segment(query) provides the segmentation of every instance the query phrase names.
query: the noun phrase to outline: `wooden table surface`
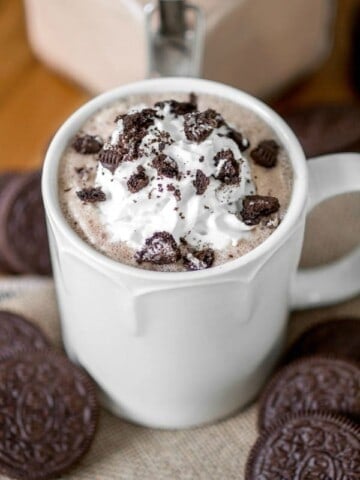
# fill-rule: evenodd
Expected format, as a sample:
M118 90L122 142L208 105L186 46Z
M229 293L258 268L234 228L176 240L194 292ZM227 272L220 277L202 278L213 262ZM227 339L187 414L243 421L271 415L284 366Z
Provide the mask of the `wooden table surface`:
M22 0L0 0L0 169L31 169L41 164L47 146L53 134L67 116L86 100L90 95L85 91L51 70L36 59L32 53L27 41ZM331 54L319 70L300 85L290 91L279 100L273 103L273 107L282 109L290 107L328 101L337 102L347 101L352 102L357 100L348 80L348 67L350 44L350 29L355 8L359 0L338 0L338 11L335 28L335 43Z

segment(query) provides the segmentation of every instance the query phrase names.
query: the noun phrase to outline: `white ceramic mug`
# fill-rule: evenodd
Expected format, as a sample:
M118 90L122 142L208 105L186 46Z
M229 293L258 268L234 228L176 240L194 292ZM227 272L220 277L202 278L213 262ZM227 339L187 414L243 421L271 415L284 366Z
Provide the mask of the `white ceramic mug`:
M274 111L252 96L225 85L198 79L167 78L149 80L120 87L96 97L73 114L58 131L48 150L44 166L42 187L48 225L54 274L62 325L63 339L66 350L71 359L85 367L100 387L105 405L116 414L143 425L165 428L182 428L213 421L228 415L249 403L257 394L281 353L289 309L295 307L307 307L336 302L355 294L360 288L360 250L335 264L296 274L303 241L306 211L327 198L346 192L360 190L360 154L341 154L319 158L306 163L302 149L292 131ZM138 93L193 92L217 95L251 109L270 125L288 152L294 170L294 184L290 205L283 221L270 237L249 253L225 264L201 271L170 273L148 271L121 264L97 252L80 238L67 223L59 207L57 172L61 155L76 132L95 111L119 98Z

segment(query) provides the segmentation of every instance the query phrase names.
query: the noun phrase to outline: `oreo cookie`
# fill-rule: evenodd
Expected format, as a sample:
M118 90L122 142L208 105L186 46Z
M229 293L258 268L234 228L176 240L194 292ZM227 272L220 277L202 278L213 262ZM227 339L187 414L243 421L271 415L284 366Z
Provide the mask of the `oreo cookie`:
M259 427L267 430L280 419L290 414L298 413L302 411L324 411L342 414L358 420L360 416L360 366L355 363L346 360L321 356L314 356L302 359L292 363L278 372L268 384L260 400Z
M50 259L44 209L41 194L41 173L37 171L17 176L7 183L2 191L0 207L0 251L11 271L18 273L35 273L47 275L51 273Z
M359 478L360 466L360 427L346 419L340 416L325 414L314 414L305 413L289 417L266 432L258 439L251 451L246 465L245 480L298 480L313 479L319 480L354 479Z
M95 434L98 416L98 407L93 383L85 373L60 354L47 350L22 351L0 361L0 432L0 473L15 478L29 480L44 480L59 476L76 463L88 450Z
M3 191L6 187L12 180L18 176L19 175L14 172L7 172L0 175L0 206L3 201ZM0 271L5 272L11 272L11 268L6 261L0 250Z
M7 356L23 349L45 349L49 347L49 343L45 336L37 327L21 316L7 311L0 311L0 356Z
M351 359L360 363L360 320L353 318L340 318L316 325L303 333L290 347L288 351L284 356L283 363L287 363L306 355L319 354L326 354Z

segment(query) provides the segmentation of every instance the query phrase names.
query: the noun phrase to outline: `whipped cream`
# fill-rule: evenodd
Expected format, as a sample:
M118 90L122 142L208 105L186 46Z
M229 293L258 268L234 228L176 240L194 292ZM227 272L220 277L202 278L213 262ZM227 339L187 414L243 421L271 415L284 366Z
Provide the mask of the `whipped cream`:
M231 245L235 246L240 240L247 237L252 227L245 224L237 214L241 210L243 198L255 191L247 158L233 139L229 137L230 127L224 122L219 122L219 126L209 129L206 138L201 141L192 141L186 133L186 116L173 113L169 102L165 102L155 107L156 115L141 140L136 158L122 160L115 169L109 169L99 161L95 184L106 194L106 200L97 204L101 220L113 242L126 242L128 246L137 249L141 248L147 239L157 232L165 231L170 233L178 243L182 237L194 248L210 247L214 249L223 249ZM236 182L225 182L222 173L229 150L238 168L239 176ZM104 146L105 151L117 148L124 130L124 119L119 117L109 142ZM175 164L177 173L170 176L162 175L158 168L154 166L159 155ZM129 179L140 172L147 179L141 189L134 191L129 190ZM206 178L205 191L200 194L194 183L199 175ZM148 106L140 105L127 112L130 114L143 111ZM193 128L188 118L188 127ZM242 146L246 147L246 138Z

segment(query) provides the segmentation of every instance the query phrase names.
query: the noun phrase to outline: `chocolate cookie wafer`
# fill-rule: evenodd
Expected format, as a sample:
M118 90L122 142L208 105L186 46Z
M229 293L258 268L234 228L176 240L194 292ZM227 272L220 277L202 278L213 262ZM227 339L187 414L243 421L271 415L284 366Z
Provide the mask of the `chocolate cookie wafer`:
M63 356L50 350L21 351L0 361L0 473L23 480L42 480L57 477L67 470L83 456L90 446L95 432L98 415L98 408L93 383L87 375Z
M259 424L260 429L269 429L275 422L289 414L297 413L303 411L325 411L343 414L355 419L360 419L360 366L354 362L337 358L333 358L322 356L312 356L293 362L278 372L268 384L260 399Z
M283 117L294 131L303 147L307 157L311 157L328 153L351 151L360 151L360 106L354 105L349 105L325 104L313 106L283 114Z
M17 176L5 186L2 193L2 200L0 204L0 250L6 262L15 273L27 273L50 274L51 269L44 210L41 195L41 172L33 172Z
M0 357L7 356L21 350L28 349L44 349L49 347L49 343L44 334L38 328L23 317L17 314L2 310L0 313Z
M8 172L0 174L0 206L3 200L3 194L2 196L3 191L7 185L11 181L19 175L13 172ZM5 259L0 250L0 271L5 272L10 272L11 270L10 266L7 263Z
M246 467L245 480L317 480L358 479L360 472L360 427L347 419L340 416L329 414L313 414L305 413L289 417L269 431L262 434L255 444L250 453Z
M290 347L283 359L283 363L287 363L306 355L321 354L335 355L339 357L349 358L360 363L360 319L352 318L340 318L328 321L314 326L302 334Z

